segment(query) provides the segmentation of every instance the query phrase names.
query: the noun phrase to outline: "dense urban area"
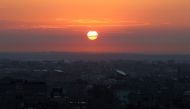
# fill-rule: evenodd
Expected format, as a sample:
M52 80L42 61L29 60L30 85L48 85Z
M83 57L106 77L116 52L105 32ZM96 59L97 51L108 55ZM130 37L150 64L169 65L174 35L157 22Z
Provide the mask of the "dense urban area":
M55 61L29 61L4 60L0 60L0 109L190 109L190 62L178 62L173 60L161 61L149 61L143 60L139 61L135 60L121 60L99 61L67 61L63 60Z

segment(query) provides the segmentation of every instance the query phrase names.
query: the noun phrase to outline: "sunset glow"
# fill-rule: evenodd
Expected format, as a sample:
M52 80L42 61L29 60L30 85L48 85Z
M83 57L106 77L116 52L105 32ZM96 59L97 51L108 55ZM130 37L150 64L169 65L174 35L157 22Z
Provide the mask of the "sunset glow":
M93 45L97 52L107 51L112 52L134 52L157 53L190 53L189 45L190 47L190 34L189 30L190 26L190 1L186 0L161 0L157 1L153 0L110 0L108 1L98 0L31 0L0 0L0 51L73 51L79 51L86 50L87 52L91 50L90 41L85 40L84 33L94 28L104 37L97 41L97 45ZM92 35L87 37L92 40L96 39L97 35Z

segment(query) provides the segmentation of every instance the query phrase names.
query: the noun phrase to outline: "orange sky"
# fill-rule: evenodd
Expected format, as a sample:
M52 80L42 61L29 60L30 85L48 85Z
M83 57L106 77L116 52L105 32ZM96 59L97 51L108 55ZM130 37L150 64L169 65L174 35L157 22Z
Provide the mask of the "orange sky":
M188 50L187 46L189 42L185 41L189 39L188 34L189 36L188 28L190 28L190 1L188 0L0 0L0 30L25 29L53 29L61 29L65 30L61 33L64 37L68 37L69 34L71 37L85 35L88 30L94 29L100 31L100 36L105 37L95 43L98 43L92 46L94 47L90 47L89 42L79 39L75 42L76 38L69 40L63 38L62 40L67 41L67 44L65 45L61 43L56 46L55 42L46 43L45 40L40 42L38 49L33 48L35 41L39 38L38 37L31 36L28 31L28 35L34 40L34 43L31 43L31 47L24 46L25 37L18 38L14 41L10 38L4 37L8 33L0 31L0 40L7 40L7 45L0 44L0 51L48 51L52 51L56 50L61 51L68 50L75 51L110 51L129 52L127 51L136 52L140 52L144 51L151 52L166 52L171 51L171 53L177 53L181 52L186 54ZM148 32L152 33L152 31L149 31L141 33L141 28L143 32L147 29L151 29L155 32L151 35L161 32L164 33L160 35L168 35L170 41L161 41L156 45L152 44L155 40L159 40L159 36L152 39ZM141 39L141 38L133 40L129 39L134 35L140 37L140 34L144 34L144 38L150 37L150 41L141 41L137 41ZM176 31L180 36L171 37L173 34L172 29ZM13 44L17 44L17 40L21 42L21 46L16 46ZM128 35L130 36L116 38L119 35ZM43 34L49 33L49 31L43 31ZM38 35L39 31L32 34ZM76 32L77 35L73 35L72 32ZM55 40L59 40L57 36L55 36ZM128 42L124 40L130 40L133 42ZM106 39L108 35L111 39ZM169 29L165 32L164 28ZM185 34L186 37L180 37ZM16 34L13 30L12 34ZM79 48L80 43L84 43L80 46ZM59 47L62 46L67 46L65 47ZM176 49L172 48L175 46ZM25 31L27 35L26 30L22 30ZM106 36L101 36L104 34ZM39 39L41 39L40 35ZM68 31L65 33L63 32Z
M124 26L130 24L143 24L160 25L164 24L183 25L189 25L190 13L190 1L186 0L26 0L0 0L0 19L3 20L14 21L31 22L39 25L54 26L61 27L67 25L73 25L71 26L80 25L94 26L97 25L120 25Z

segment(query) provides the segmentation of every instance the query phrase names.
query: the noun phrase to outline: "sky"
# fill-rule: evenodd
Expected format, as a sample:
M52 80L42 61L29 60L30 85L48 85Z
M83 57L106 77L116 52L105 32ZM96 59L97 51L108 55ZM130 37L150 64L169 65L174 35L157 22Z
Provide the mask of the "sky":
M99 52L130 53L177 54L190 54L190 1L188 0L0 0L0 52L53 52L51 51L60 52ZM96 30L99 34L97 41L91 41L87 39L86 35L89 30Z

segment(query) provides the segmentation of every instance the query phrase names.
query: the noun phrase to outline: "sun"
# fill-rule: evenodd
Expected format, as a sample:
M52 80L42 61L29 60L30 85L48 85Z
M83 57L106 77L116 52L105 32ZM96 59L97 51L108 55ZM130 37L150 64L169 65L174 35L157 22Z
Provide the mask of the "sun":
M98 37L98 32L96 31L88 31L87 36L89 40L96 40Z

